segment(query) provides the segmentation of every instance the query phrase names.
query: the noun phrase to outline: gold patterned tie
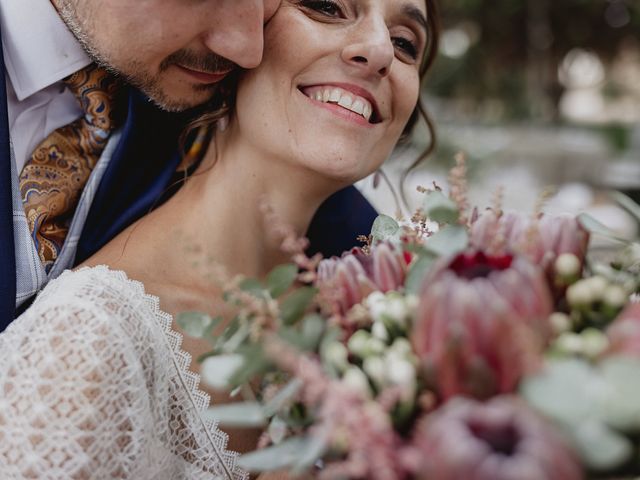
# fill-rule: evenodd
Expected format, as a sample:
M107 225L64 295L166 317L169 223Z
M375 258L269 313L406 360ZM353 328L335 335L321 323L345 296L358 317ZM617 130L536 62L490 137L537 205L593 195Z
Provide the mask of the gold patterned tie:
M27 219L37 251L47 272L53 265L61 250L82 191L107 142L109 136L114 127L113 105L115 96L121 84L116 78L103 69L92 64L63 80L80 103L84 116L70 124L57 129L42 142L27 161L20 175L19 183Z

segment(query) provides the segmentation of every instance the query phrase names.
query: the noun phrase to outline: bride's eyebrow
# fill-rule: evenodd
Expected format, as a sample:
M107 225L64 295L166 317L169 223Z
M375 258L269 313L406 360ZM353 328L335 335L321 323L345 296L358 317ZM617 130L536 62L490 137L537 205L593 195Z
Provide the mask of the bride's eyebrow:
M402 8L402 13L423 27L426 32L428 29L428 23L426 18L422 11L419 8L412 4L405 4Z

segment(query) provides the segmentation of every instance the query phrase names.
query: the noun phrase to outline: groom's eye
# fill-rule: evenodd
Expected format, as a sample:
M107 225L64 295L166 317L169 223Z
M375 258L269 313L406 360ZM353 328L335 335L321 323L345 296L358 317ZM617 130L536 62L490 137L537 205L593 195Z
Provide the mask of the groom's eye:
M326 16L338 18L342 16L342 10L336 1L329 0L301 0L299 4L308 9Z

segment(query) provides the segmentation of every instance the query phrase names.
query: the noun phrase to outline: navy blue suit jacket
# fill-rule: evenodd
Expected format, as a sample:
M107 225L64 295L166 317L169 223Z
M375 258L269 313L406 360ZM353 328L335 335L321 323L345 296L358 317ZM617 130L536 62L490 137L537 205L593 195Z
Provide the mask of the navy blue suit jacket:
M173 114L162 111L137 91L131 90L128 97L128 108L120 143L114 153L98 189L79 242L76 263L80 263L94 253L121 231L167 198L167 191L180 160L177 150L178 139L187 121L186 114ZM309 231L311 253L321 252L327 256L339 254L357 244L357 236L369 232L376 213L374 209L354 187L349 187L334 195L320 208L313 221ZM16 316L15 305L15 260L12 217L10 161L4 65L0 49L0 332Z

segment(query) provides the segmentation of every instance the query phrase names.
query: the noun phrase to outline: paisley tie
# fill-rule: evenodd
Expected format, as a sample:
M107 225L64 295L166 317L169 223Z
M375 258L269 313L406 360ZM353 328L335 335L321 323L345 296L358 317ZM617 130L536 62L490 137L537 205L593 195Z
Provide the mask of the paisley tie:
M20 188L27 219L35 246L47 273L53 265L61 250L82 191L107 142L109 136L114 127L114 116L113 107L115 96L121 84L116 78L103 69L93 64L62 80L79 101L84 114L81 118L54 131L37 147L26 163L19 179Z

